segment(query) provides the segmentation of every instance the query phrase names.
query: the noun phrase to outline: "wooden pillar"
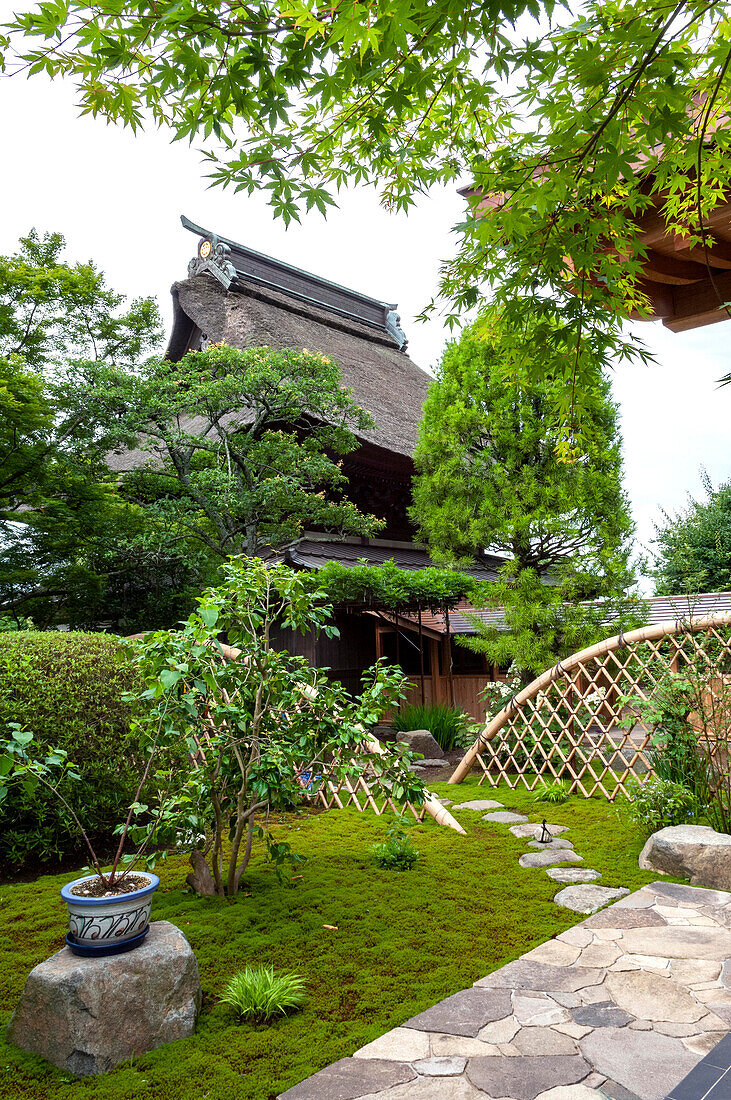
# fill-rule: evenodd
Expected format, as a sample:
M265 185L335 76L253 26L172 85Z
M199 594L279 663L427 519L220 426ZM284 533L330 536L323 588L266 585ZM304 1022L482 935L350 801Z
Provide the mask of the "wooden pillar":
M450 704L454 706L455 704L452 659L450 621L448 608L445 608L446 644L447 675L448 679Z
M423 638L422 627L422 612L419 606L418 616L419 636L420 675L421 705L425 706L425 693L424 670Z
M432 701L435 703L441 702L444 696L442 676L440 674L439 649L439 641L433 637L430 641L430 648L432 675Z

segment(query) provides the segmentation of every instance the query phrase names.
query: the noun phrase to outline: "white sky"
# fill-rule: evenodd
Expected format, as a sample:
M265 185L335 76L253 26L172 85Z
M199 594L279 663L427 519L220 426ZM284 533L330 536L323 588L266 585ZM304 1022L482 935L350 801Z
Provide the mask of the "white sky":
M384 300L397 302L413 359L425 369L435 365L448 334L437 319L422 325L413 320L437 289L439 260L449 257L455 246L449 229L460 217L463 203L452 189L436 192L409 215L388 215L370 192L347 193L325 222L317 212L303 217L303 224L286 230L272 215L263 200L207 188L199 153L156 132L139 135L75 114L72 88L36 77L31 80L0 79L0 135L5 155L0 187L3 215L0 227L0 253L7 254L29 228L60 231L67 237L69 259L92 260L107 274L110 286L131 296L154 295L162 307L167 333L171 322L169 284L184 277L198 239L180 227L179 214L184 213L196 223L296 265ZM716 380L731 369L731 322L684 334L674 335L657 323L637 326L660 364L654 367L621 366L614 373L614 391L621 408L627 483L641 544L651 539L661 508L671 512L683 506L688 493L700 494L699 467L706 466L714 484L731 478L731 449L728 444L731 388L717 389Z

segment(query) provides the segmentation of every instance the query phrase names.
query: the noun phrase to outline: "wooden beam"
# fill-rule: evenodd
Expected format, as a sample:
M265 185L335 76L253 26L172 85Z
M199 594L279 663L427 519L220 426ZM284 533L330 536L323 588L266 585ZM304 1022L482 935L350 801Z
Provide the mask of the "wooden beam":
M691 247L688 243L689 238L678 235L673 238L673 245L676 255L684 259L693 260L703 265L707 273L706 261L714 268L731 269L731 243L710 236L708 240L708 247L707 251L700 245Z
M704 264L696 263L649 249L644 267L645 278L649 281L671 285L688 285L703 279L707 274L707 269Z
M702 327L729 319L729 312L723 308L723 303L731 300L731 271L724 271L715 275L712 284L710 278L673 292L675 307L671 313L663 315L663 322L672 332L681 332L698 327Z

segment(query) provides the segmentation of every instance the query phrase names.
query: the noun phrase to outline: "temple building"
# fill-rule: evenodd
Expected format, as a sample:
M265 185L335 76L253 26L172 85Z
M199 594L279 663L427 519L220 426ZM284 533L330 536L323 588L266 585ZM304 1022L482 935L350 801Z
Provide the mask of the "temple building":
M322 351L336 362L355 401L372 416L375 427L358 433L359 448L343 458L343 470L348 479L348 496L362 510L386 520L379 538L341 538L314 530L281 551L284 560L296 568L316 569L333 560L352 565L363 560L376 565L392 559L403 569L418 569L433 565L426 548L418 542L408 514L414 470L413 457L429 376L410 359L395 304L378 300L331 282L201 228L183 217L183 226L199 238L196 258L190 261L188 278L173 285L174 323L166 355L174 362L187 353L221 341L233 347L299 348ZM477 694L497 672L482 657L454 644L454 632L438 617L425 624L409 608L396 617L374 609L338 608L339 640L286 638L287 648L328 669L351 690L359 686L361 672L381 656L397 660L414 681L411 701L452 701L478 718L483 713ZM476 559L469 571L483 580L494 579L501 559L486 555Z

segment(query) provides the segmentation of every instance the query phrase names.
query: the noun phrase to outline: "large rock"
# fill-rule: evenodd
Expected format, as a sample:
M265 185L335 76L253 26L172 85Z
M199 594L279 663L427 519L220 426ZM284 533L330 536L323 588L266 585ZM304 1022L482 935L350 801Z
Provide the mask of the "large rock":
M731 835L717 832L709 827L693 825L664 827L649 838L639 857L639 868L657 871L679 877L688 877L692 884L731 891Z
M430 732L422 729L397 733L397 741L406 743L412 751L420 754L427 759L441 759L443 755L442 750Z
M168 921L153 922L142 945L128 953L106 958L85 958L74 955L67 946L31 970L19 1003L11 1019L7 1036L10 1042L79 1077L106 1073L120 1062L177 1039L188 1037L194 1032L201 1001L201 989L196 958L183 933Z

